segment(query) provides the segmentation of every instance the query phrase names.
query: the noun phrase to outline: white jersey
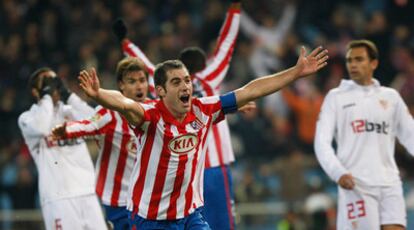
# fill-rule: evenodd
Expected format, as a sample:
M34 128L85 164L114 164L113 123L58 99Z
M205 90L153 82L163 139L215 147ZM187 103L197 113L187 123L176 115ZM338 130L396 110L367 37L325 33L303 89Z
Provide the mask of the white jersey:
M59 101L57 106L53 106L52 98L48 95L44 96L37 104L32 105L30 109L22 114L18 119L18 123L24 138L37 167L39 175L39 193L42 206L48 202L54 201L65 198L79 196L89 194L94 194L94 168L86 145L82 139L54 140L50 137L51 131L53 127L66 121L81 119L91 115L95 111L73 93L68 100L68 106Z
M395 138L397 137L402 145L412 154L414 153L414 124L413 119L398 92L391 88L380 86L379 82L374 79L374 84L367 86L361 86L350 80L342 80L340 86L330 91L324 100L318 120L315 141L315 147L316 155L322 167L336 183L343 174L350 173L361 183L370 186L382 186L395 185L401 182L398 169L394 158ZM334 137L337 144L336 156L331 143Z

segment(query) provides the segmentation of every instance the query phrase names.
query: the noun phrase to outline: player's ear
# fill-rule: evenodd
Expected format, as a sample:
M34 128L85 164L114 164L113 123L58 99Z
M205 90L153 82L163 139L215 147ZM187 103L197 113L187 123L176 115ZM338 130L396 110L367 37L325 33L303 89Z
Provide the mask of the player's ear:
M121 92L122 92L125 87L124 88L124 84L123 81L118 81L118 87Z
M156 86L156 91L157 95L161 98L165 96L166 92L165 88L159 85Z
M371 66L373 70L377 69L377 68L379 64L379 63L378 59L373 60L371 62Z

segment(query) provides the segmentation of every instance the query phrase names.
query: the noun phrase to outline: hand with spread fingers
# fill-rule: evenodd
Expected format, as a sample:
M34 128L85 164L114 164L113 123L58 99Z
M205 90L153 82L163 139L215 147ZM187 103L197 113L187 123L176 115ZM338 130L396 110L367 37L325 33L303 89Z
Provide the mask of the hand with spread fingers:
M315 73L322 68L327 65L328 55L328 50L324 49L320 46L314 49L310 54L306 55L306 51L305 47L301 47L300 55L297 62L296 67L300 70L300 74L298 74L302 77Z
M88 71L84 70L81 71L78 78L80 82L79 85L86 95L92 98L97 98L97 97L99 93L100 84L95 68L93 68Z

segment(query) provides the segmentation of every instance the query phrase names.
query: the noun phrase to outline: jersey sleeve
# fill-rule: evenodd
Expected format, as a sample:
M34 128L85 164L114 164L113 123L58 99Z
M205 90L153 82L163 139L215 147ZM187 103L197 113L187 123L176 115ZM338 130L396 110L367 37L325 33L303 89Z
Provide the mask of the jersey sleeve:
M65 134L66 132L66 138L88 137L101 135L105 133L110 126L114 118L114 112L99 106L96 111L95 115L88 119L76 121L67 122L66 127Z
M21 130L23 135L26 139L29 138L41 138L46 136L49 134L52 127L53 107L53 103L52 99L49 95L45 95L39 102L36 106L32 106L30 110L22 114L18 119L18 125Z
M316 131L314 145L316 156L321 166L331 179L337 182L342 175L348 173L348 172L345 168L340 162L335 153L334 149L332 145L332 141L336 130L336 118L337 120L336 108L334 100L334 96L331 91L325 98L318 118Z
M94 108L89 105L78 96L74 93L72 93L68 99L68 106L69 104L72 108L71 115L73 120L76 120L85 119L92 116L94 114L95 110Z
M149 86L149 92L153 98L156 98L156 96L154 78L154 72L155 68L154 64L150 61L140 48L129 40L130 39L125 39L122 44L123 53L127 56L134 57L136 57L142 61L147 71L149 76L148 80Z
M401 144L407 149L410 154L414 156L414 120L407 107L400 95L397 93L397 102L396 106L395 119L393 120L397 121L396 128L396 135Z
M211 96L207 97L197 98L193 99L193 103L195 103L200 109L203 113L207 115L212 117L212 123L215 124L219 123L220 121L224 120L225 116L224 112L222 108L222 102L219 96Z
M227 73L234 49L235 44L239 30L240 20L240 9L237 9L230 7L227 13L226 18L222 26L213 55L213 57L211 61L204 70L196 74L196 77L205 81L214 89L218 88Z

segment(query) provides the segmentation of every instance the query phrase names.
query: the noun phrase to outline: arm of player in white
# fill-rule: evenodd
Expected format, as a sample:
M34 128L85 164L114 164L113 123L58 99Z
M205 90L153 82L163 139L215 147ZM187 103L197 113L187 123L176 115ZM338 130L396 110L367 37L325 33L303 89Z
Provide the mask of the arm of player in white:
M26 138L41 138L48 135L50 131L53 119L53 103L52 99L49 95L45 95L37 104L37 106L33 106L30 110L24 113L19 117L18 122L19 126Z
M95 109L87 103L80 98L79 96L74 93L71 93L70 97L68 99L68 105L71 105L74 110L71 113L74 120L86 119L87 118L91 117L95 113Z
M342 176L349 173L336 156L332 143L335 131L335 126L336 116L335 107L333 102L333 98L330 92L325 98L318 118L316 131L314 145L316 156L321 166L327 174L333 181L338 182L341 177Z
M400 95L397 93L398 100L397 105L395 117L395 121L397 121L396 132L397 137L400 142L408 151L413 157L414 155L414 120L407 107Z
M81 88L85 93L99 104L106 108L120 112L128 121L131 124L135 126L141 123L144 114L144 110L142 106L138 103L122 95L119 91L111 90L107 90L100 88L100 85L98 77L94 68L89 71L85 70L81 71L79 76L80 84L79 84Z
M241 88L234 91L236 97L237 105L239 108L241 107L250 101L253 101L259 98L276 92L290 83L299 78L310 75L316 72L322 68L327 65L327 61L328 57L327 54L328 51L319 47L313 50L310 54L306 56L306 52L304 47L302 47L301 52L296 65L293 67L281 72L259 78L250 82Z

